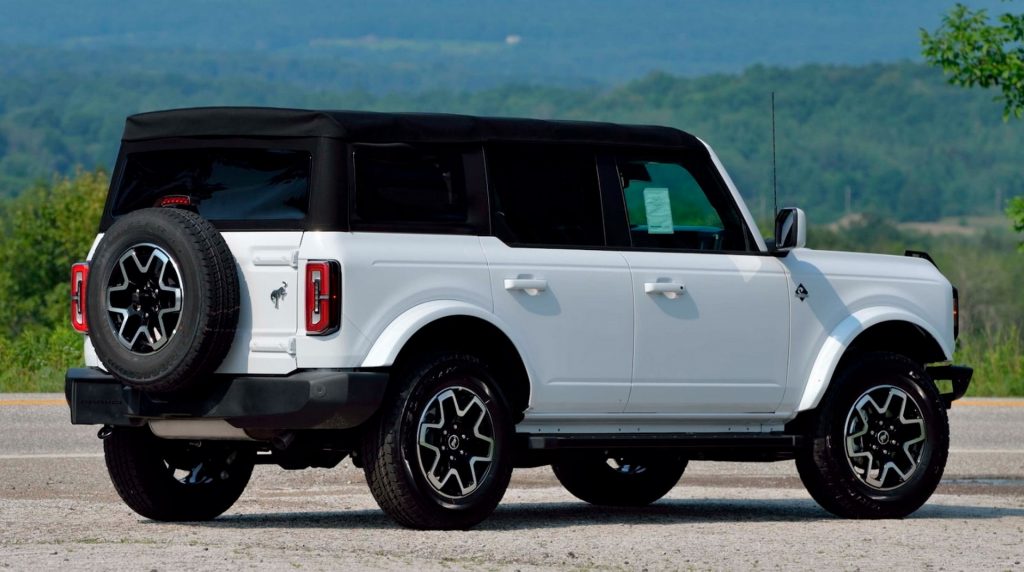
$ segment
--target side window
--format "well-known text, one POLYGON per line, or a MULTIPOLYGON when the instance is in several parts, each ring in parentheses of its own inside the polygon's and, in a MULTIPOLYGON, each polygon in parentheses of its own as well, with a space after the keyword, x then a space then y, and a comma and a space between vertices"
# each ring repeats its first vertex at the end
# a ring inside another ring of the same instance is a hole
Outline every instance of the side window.
POLYGON ((357 223, 438 224, 466 224, 469 217, 467 200, 465 167, 462 150, 443 146, 413 146, 403 145, 358 145, 354 147, 354 200, 353 223, 357 223))
POLYGON ((601 246, 605 244, 600 193, 594 154, 571 147, 556 145, 507 145, 489 146, 486 151, 489 183, 492 193, 492 222, 495 235, 510 244, 548 246, 601 246))
POLYGON ((632 245, 636 247, 714 251, 743 251, 748 249, 745 228, 736 206, 721 187, 699 165, 689 166, 681 162, 634 159, 618 159, 618 169, 626 206, 632 245))

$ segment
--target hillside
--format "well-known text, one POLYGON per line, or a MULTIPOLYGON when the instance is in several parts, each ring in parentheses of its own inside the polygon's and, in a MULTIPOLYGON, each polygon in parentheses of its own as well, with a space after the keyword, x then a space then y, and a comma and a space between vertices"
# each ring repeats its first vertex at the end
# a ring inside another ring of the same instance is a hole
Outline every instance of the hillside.
POLYGON ((1001 109, 988 93, 949 87, 937 71, 914 63, 859 66, 808 66, 792 69, 755 67, 739 74, 685 78, 658 73, 617 87, 543 87, 522 85, 480 90, 424 90, 415 95, 376 95, 362 90, 332 91, 244 76, 222 78, 200 66, 185 73, 147 71, 144 64, 113 71, 67 52, 0 47, 0 196, 18 194, 28 183, 81 167, 111 166, 124 116, 137 111, 196 105, 259 105, 396 110, 418 110, 668 124, 688 130, 713 143, 758 217, 770 217, 770 137, 769 92, 777 91, 779 188, 781 202, 805 206, 814 222, 828 222, 852 212, 874 212, 905 221, 926 221, 949 217, 996 214, 1007 197, 1024 194, 1019 168, 1024 162, 1024 125, 1001 122, 1001 109), (83 65, 67 65, 67 58, 83 65))
MULTIPOLYGON (((91 56, 95 63, 130 60, 139 51, 151 52, 144 58, 151 71, 173 71, 184 55, 200 66, 213 60, 225 75, 258 74, 281 81, 318 84, 323 80, 300 70, 309 66, 351 71, 334 78, 336 90, 359 83, 375 93, 395 88, 407 92, 421 84, 458 89, 495 86, 513 81, 569 85, 592 82, 618 84, 658 70, 684 76, 739 72, 753 64, 791 67, 812 63, 853 65, 919 59, 918 29, 935 27, 952 1, 917 0, 840 2, 815 0, 761 1, 636 0, 628 3, 614 0, 433 0, 429 2, 333 0, 156 0, 126 3, 113 0, 4 0, 0 28, 0 45, 67 49, 91 56), (270 59, 276 62, 261 72, 261 62, 270 59), (281 61, 300 67, 294 75, 281 61)), ((963 0, 967 5, 1005 11, 1016 9, 999 0, 963 0)))

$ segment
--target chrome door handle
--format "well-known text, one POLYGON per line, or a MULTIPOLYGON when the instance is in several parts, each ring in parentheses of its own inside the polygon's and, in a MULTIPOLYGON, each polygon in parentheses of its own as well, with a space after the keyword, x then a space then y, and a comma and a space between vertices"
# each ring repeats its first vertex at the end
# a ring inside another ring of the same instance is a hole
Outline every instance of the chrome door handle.
POLYGON ((540 279, 524 279, 519 278, 515 279, 504 279, 504 288, 509 291, 522 291, 531 296, 536 296, 542 291, 546 290, 548 285, 546 280, 540 279))
POLYGON ((644 290, 646 294, 660 294, 670 299, 674 299, 681 295, 685 294, 685 285, 681 283, 671 282, 646 282, 644 285, 644 290))

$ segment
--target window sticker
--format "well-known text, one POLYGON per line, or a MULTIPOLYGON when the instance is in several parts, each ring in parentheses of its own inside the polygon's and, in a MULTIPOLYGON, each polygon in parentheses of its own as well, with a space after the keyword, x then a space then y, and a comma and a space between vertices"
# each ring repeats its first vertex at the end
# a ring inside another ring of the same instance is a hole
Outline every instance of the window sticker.
POLYGON ((674 228, 672 217, 672 212, 668 188, 645 188, 643 192, 647 222, 647 230, 648 234, 673 234, 674 228))

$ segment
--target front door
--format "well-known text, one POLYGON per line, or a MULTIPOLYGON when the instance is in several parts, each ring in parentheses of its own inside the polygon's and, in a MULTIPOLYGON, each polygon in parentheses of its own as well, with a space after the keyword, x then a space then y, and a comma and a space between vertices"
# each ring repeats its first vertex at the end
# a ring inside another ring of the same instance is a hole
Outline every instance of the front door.
POLYGON ((707 158, 694 151, 690 157, 654 158, 644 154, 621 156, 616 161, 629 223, 630 246, 623 252, 631 271, 635 316, 635 330, 632 387, 626 411, 630 413, 727 414, 774 412, 786 388, 789 336, 789 295, 786 274, 778 260, 757 251, 736 204, 707 158))

